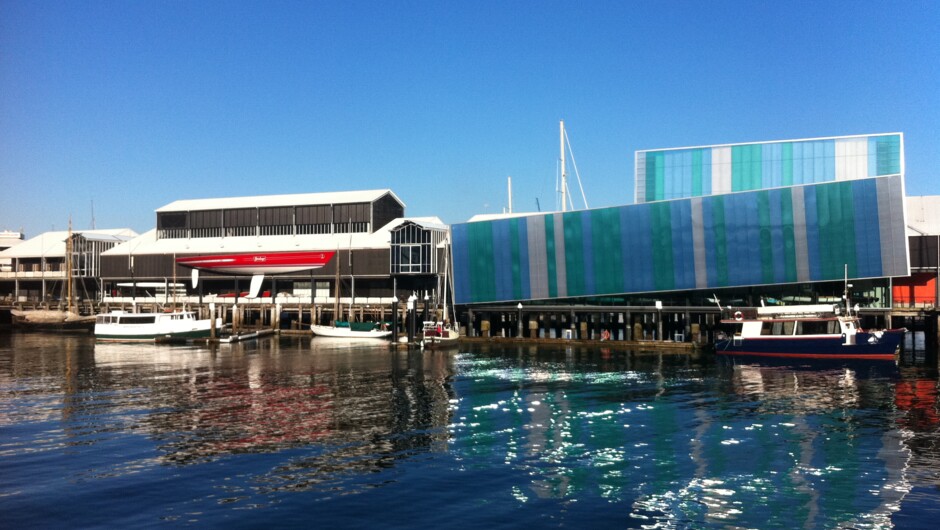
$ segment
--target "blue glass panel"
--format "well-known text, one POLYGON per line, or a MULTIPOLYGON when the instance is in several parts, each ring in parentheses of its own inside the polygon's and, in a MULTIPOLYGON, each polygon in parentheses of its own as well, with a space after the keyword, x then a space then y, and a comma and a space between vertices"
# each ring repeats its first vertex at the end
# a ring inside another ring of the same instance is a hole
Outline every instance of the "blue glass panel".
POLYGON ((784 190, 770 190, 769 195, 770 216, 771 228, 771 244, 774 272, 773 276, 775 282, 782 283, 786 281, 786 265, 784 249, 785 245, 783 233, 783 219, 781 205, 782 199, 781 197, 782 193, 792 193, 788 188, 784 190))
POLYGON ((859 277, 877 277, 882 275, 882 263, 880 233, 880 220, 878 214, 878 202, 876 181, 872 179, 852 181, 855 210, 855 231, 858 273, 859 277))
POLYGON ((493 270, 494 270, 496 294, 498 300, 508 300, 512 299, 512 293, 511 251, 510 246, 513 242, 510 236, 510 225, 508 219, 491 222, 493 238, 493 270))
POLYGON ((823 143, 825 160, 824 158, 824 173, 823 177, 826 182, 831 182, 835 181, 835 140, 826 140, 821 143, 823 143))
POLYGON ((805 183, 804 174, 803 156, 804 148, 804 143, 800 142, 795 142, 791 144, 792 146, 792 172, 793 176, 792 181, 792 185, 800 185, 805 183))
POLYGON ((517 243, 519 251, 519 275, 521 283, 522 295, 522 299, 531 299, 530 264, 528 249, 528 218, 518 220, 518 238, 517 243))
MULTIPOLYGON (((702 201, 705 253, 707 286, 714 287, 719 285, 718 279, 717 250, 716 240, 714 232, 715 228, 714 224, 713 207, 716 198, 712 197, 705 197, 702 201)), ((719 196, 716 200, 721 200, 719 196)))
POLYGON ((681 153, 681 193, 681 197, 692 197, 692 150, 686 150, 681 153))
POLYGON ((670 204, 671 225, 673 232, 672 242, 673 246, 674 288, 678 289, 695 288, 694 252, 692 239, 691 216, 691 201, 678 201, 670 204))
POLYGON ((748 194, 743 201, 745 213, 746 233, 746 251, 748 266, 745 276, 745 281, 749 284, 758 284, 762 283, 762 267, 760 257, 760 251, 761 247, 760 234, 759 207, 756 194, 748 194))

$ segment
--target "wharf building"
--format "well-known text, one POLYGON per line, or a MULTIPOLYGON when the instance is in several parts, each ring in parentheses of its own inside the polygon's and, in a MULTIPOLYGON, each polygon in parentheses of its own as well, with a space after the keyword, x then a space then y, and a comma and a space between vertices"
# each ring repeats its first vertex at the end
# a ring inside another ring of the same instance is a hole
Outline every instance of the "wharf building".
POLYGON ((10 304, 25 304, 31 307, 66 304, 67 283, 71 278, 73 298, 77 301, 92 305, 100 299, 102 289, 100 273, 102 253, 139 235, 129 228, 62 231, 50 231, 10 246, 0 252, 0 301, 10 304))
MULTIPOLYGON (((635 204, 567 212, 480 216, 452 227, 456 302, 470 334, 490 335, 589 338, 640 339, 710 340, 719 319, 718 306, 755 307, 764 304, 840 303, 846 283, 851 284, 851 300, 861 305, 867 326, 890 324, 894 279, 910 282, 911 264, 905 203, 903 134, 880 134, 638 151, 635 155, 635 204)), ((918 241, 928 255, 939 241, 918 241)), ((935 268, 936 256, 922 265, 935 268)))
POLYGON ((102 302, 110 307, 145 304, 152 306, 221 304, 226 313, 235 305, 249 308, 248 323, 259 317, 264 324, 265 305, 281 305, 289 322, 281 322, 282 327, 353 317, 358 320, 390 319, 395 306, 415 293, 429 305, 438 304, 443 289, 447 227, 437 217, 405 218, 405 204, 389 189, 374 190, 181 200, 156 209, 156 228, 107 252, 102 256, 102 280, 107 290, 102 302), (178 258, 238 254, 291 252, 296 251, 336 252, 321 268, 265 276, 257 296, 252 297, 249 288, 251 274, 227 274, 201 270, 195 287, 190 279, 192 270, 175 263, 178 258))

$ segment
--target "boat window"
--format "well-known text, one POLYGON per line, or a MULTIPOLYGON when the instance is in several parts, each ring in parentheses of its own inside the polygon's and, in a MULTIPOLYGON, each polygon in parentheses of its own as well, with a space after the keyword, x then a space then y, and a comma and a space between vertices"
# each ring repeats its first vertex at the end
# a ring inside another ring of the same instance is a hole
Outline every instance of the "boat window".
POLYGON ((155 323, 155 316, 151 315, 140 315, 132 318, 124 317, 125 323, 132 324, 150 324, 155 323))
POLYGON ((761 335, 765 335, 780 334, 775 332, 776 328, 777 328, 779 323, 775 322, 766 321, 762 323, 761 335))
POLYGON ((838 321, 834 320, 830 320, 832 321, 828 321, 827 332, 827 333, 831 334, 835 334, 840 333, 840 329, 839 326, 838 321))
POLYGON ((799 321, 797 324, 797 335, 819 335, 828 334, 828 325, 830 321, 799 321))
POLYGON ((787 321, 783 323, 783 335, 793 335, 795 325, 795 321, 787 321))

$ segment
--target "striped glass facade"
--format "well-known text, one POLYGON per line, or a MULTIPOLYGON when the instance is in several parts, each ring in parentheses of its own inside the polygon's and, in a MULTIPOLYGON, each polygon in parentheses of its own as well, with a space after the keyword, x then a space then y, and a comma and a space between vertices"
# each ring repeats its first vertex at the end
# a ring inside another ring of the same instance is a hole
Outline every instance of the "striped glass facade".
POLYGON ((635 195, 636 203, 715 195, 734 192, 776 188, 797 185, 832 182, 902 174, 903 142, 901 134, 875 135, 716 146, 662 150, 640 151, 636 152, 635 195))
POLYGON ((455 299, 461 304, 599 296, 649 292, 841 280, 846 266, 851 279, 909 275, 909 268, 903 204, 903 177, 896 175, 699 197, 598 209, 471 222, 453 225, 455 299))

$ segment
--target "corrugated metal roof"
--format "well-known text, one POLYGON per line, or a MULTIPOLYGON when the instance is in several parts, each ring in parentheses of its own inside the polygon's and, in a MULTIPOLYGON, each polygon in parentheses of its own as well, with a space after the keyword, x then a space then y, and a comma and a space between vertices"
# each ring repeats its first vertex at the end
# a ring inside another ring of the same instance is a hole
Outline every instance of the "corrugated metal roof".
POLYGON ((124 255, 147 255, 236 253, 265 251, 269 252, 308 250, 363 249, 375 249, 388 248, 390 244, 390 231, 406 221, 419 222, 446 227, 440 219, 435 217, 401 218, 392 221, 373 233, 356 233, 231 237, 195 238, 174 238, 156 239, 156 229, 151 230, 142 235, 102 253, 103 256, 124 255))
MULTIPOLYGON (((39 235, 27 240, 20 244, 0 252, 0 257, 6 258, 64 257, 66 252, 66 240, 68 236, 68 231, 51 231, 39 235)), ((126 241, 137 236, 136 232, 128 228, 119 229, 85 230, 73 230, 72 234, 80 234, 87 239, 100 241, 105 240, 116 240, 126 241)))
POLYGON ((329 192, 298 194, 270 195, 239 197, 177 200, 156 210, 156 212, 165 212, 211 210, 239 208, 310 205, 359 203, 364 202, 372 202, 386 195, 390 195, 404 207, 404 203, 389 189, 372 190, 329 192))
POLYGON ((908 196, 905 203, 907 220, 907 236, 926 235, 940 235, 940 196, 908 196))

